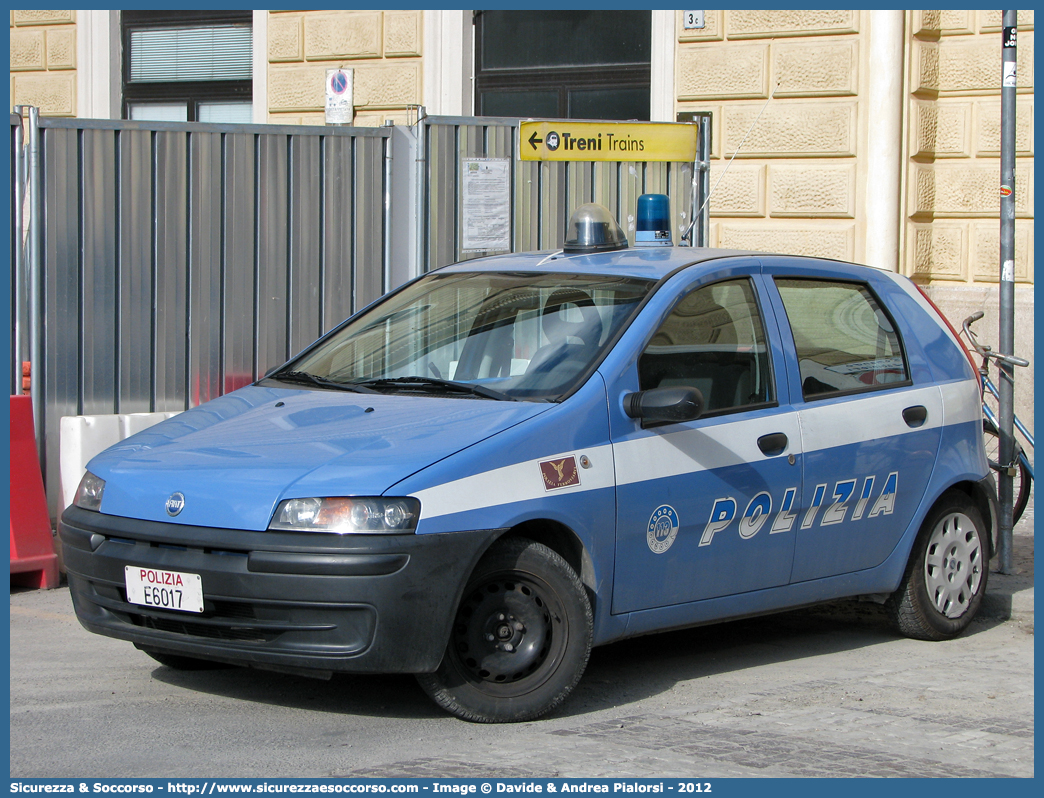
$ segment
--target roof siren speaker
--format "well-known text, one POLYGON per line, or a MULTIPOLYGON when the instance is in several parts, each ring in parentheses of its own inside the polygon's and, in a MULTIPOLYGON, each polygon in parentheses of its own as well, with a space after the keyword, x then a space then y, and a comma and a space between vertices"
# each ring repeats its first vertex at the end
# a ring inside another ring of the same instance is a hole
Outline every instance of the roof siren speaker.
POLYGON ((637 200, 637 223, 635 235, 635 247, 668 247, 673 245, 671 237, 669 199, 667 195, 661 194, 643 194, 637 200))
POLYGON ((627 248, 628 242, 626 235, 608 208, 595 202, 579 205, 570 218, 563 247, 564 253, 595 253, 612 251, 627 248))

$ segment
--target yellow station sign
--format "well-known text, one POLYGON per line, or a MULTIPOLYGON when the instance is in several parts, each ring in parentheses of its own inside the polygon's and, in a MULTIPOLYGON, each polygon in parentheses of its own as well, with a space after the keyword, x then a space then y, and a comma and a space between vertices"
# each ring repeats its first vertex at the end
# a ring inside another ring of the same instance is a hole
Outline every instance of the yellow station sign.
POLYGON ((697 144, 697 126, 685 124, 620 122, 572 122, 568 120, 520 122, 520 160, 539 161, 653 161, 686 162, 695 160, 697 144))

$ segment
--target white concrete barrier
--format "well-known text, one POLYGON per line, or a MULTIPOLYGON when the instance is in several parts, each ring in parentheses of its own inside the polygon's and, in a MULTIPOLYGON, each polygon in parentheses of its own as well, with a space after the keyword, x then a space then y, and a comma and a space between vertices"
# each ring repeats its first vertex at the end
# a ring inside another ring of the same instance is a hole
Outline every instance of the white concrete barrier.
POLYGON ((88 416, 62 417, 60 424, 60 466, 61 504, 59 514, 72 503, 78 485, 85 471, 89 460, 110 446, 165 419, 177 415, 179 411, 167 412, 88 416))

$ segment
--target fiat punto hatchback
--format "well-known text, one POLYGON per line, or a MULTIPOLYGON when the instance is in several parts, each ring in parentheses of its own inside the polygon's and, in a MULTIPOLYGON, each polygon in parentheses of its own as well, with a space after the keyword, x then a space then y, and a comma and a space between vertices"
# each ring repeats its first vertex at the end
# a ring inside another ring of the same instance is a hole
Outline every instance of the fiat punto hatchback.
POLYGON ((186 668, 221 662, 328 677, 332 672, 412 673, 435 702, 464 720, 531 720, 560 705, 581 678, 593 644, 858 595, 884 603, 902 634, 933 641, 956 636, 971 622, 986 590, 995 518, 994 491, 984 450, 978 375, 950 327, 920 291, 903 276, 841 262, 761 253, 673 247, 631 249, 607 210, 584 205, 571 222, 564 251, 495 256, 438 269, 380 299, 261 380, 129 438, 93 459, 60 526, 73 603, 81 623, 91 631, 127 640, 166 666, 186 668))

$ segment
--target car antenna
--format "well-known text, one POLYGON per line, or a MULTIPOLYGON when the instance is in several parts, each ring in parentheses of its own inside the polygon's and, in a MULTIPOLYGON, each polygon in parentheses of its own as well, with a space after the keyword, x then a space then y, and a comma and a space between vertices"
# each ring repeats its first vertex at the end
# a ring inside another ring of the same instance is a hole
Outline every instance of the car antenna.
MULTIPOLYGON (((692 216, 689 224, 680 238, 682 242, 688 242, 687 246, 691 246, 691 240, 693 229, 703 210, 707 207, 709 200, 729 169, 733 161, 740 151, 753 128, 760 119, 772 98, 771 93, 763 105, 758 115, 752 123, 740 143, 727 163, 725 168, 709 192, 702 205, 692 216)), ((692 204, 695 203, 697 180, 697 162, 693 163, 692 204)))

